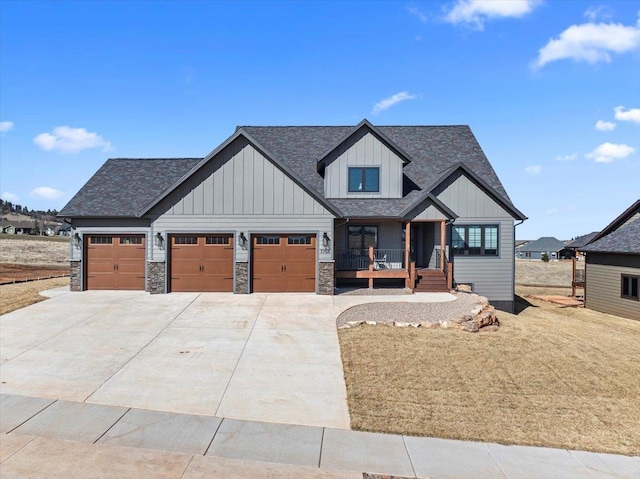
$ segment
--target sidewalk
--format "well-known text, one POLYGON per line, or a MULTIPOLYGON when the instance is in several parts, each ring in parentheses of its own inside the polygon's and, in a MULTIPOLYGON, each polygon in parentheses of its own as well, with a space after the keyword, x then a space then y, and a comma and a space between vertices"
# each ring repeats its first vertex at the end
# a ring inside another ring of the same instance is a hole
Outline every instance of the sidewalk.
POLYGON ((521 479, 530 478, 619 478, 638 479, 640 475, 640 457, 632 457, 555 449, 391 435, 318 427, 277 424, 208 416, 202 416, 0 394, 0 477, 158 477, 190 479, 200 477, 306 477, 361 478, 363 473, 389 474, 400 477, 521 479))

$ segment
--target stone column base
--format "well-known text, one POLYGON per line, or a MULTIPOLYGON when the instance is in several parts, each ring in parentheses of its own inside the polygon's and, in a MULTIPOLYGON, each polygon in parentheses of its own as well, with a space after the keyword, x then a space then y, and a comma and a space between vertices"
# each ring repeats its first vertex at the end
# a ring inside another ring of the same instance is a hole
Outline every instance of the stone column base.
POLYGON ((148 262, 148 291, 152 294, 162 294, 166 293, 165 284, 165 262, 148 262))
POLYGON ((235 262, 235 281, 234 294, 248 294, 249 292, 248 264, 249 262, 235 262))
POLYGON ((70 261, 70 291, 77 292, 81 291, 82 261, 70 261))
POLYGON ((325 295, 333 295, 335 283, 334 262, 320 262, 319 265, 318 290, 318 294, 325 295))

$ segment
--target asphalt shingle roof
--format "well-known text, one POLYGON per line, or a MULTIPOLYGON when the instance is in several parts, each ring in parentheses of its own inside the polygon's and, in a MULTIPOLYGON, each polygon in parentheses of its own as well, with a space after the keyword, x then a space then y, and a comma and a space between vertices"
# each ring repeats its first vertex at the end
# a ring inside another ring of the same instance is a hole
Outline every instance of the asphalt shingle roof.
POLYGON ((556 252, 561 250, 565 248, 565 243, 553 237, 542 237, 538 239, 521 247, 519 251, 524 252, 556 252))
POLYGON ((573 249, 580 249, 587 245, 599 232, 596 231, 585 235, 580 236, 576 238, 572 241, 566 244, 566 248, 573 249))
POLYGON ((605 236, 584 247, 583 250, 587 252, 616 253, 629 254, 640 254, 640 218, 625 225, 605 236))
MULTIPOLYGON (((381 126, 376 128, 412 158, 404 168, 405 193, 402 199, 329 199, 331 203, 347 217, 365 217, 369 216, 396 217, 426 194, 436 181, 457 164, 461 163, 491 188, 504 203, 515 209, 503 186, 468 126, 381 126)), ((143 160, 121 159, 108 160, 60 212, 60 216, 136 216, 196 165, 201 158, 143 160)), ((237 128, 245 132, 280 163, 294 173, 312 191, 320 197, 324 196, 324 179, 317 169, 317 159, 338 141, 353 130, 354 126, 285 126, 267 127, 245 126, 237 128)))
POLYGON ((136 217, 141 209, 151 202, 193 168, 202 158, 182 158, 180 159, 109 159, 88 181, 60 212, 58 216, 81 217, 136 217))

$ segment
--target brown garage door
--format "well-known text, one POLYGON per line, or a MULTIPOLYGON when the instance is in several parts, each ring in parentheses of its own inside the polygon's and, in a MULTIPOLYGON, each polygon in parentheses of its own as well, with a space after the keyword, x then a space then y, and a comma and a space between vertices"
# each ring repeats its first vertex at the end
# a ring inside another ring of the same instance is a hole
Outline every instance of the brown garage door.
POLYGON ((287 235, 279 234, 275 235, 261 235, 253 236, 252 291, 257 292, 315 292, 316 256, 316 235, 287 234, 287 235))
POLYGON ((170 267, 171 271, 171 279, 170 290, 176 292, 233 292, 233 246, 232 235, 227 234, 205 235, 195 234, 191 235, 171 235, 170 267))
POLYGON ((145 235, 89 235, 86 239, 86 288, 90 290, 145 290, 145 235))

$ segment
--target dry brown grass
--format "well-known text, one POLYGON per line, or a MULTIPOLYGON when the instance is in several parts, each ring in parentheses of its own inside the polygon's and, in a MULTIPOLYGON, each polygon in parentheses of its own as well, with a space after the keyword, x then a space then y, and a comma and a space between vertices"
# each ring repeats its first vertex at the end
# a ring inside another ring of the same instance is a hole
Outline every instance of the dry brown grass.
POLYGON ((468 440, 485 441, 629 454, 640 454, 640 363, 638 357, 640 338, 640 322, 608 315, 581 308, 560 309, 548 303, 532 300, 530 307, 523 301, 524 310, 518 315, 500 313, 501 326, 499 332, 472 334, 451 330, 400 328, 367 325, 339 331, 352 428, 362 430, 468 440))
POLYGON ((44 238, 19 235, 3 235, 0 239, 0 263, 19 263, 37 265, 61 265, 68 264, 69 259, 70 245, 68 238, 44 238))
MULTIPOLYGON (((521 285, 539 285, 564 286, 571 287, 572 275, 572 260, 550 261, 546 263, 539 260, 516 260, 516 284, 521 285)), ((577 266, 579 268, 584 268, 584 262, 580 261, 577 266)))
POLYGON ((9 284, 0 286, 0 314, 5 314, 12 311, 23 308, 30 305, 48 299, 38 293, 45 290, 69 285, 69 278, 56 278, 52 279, 15 284, 9 284))

